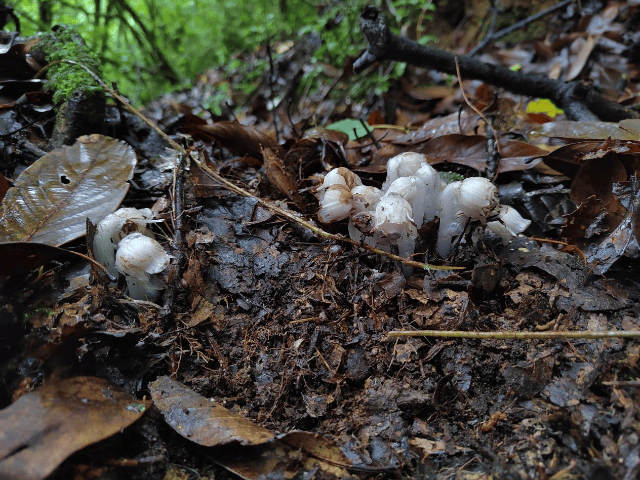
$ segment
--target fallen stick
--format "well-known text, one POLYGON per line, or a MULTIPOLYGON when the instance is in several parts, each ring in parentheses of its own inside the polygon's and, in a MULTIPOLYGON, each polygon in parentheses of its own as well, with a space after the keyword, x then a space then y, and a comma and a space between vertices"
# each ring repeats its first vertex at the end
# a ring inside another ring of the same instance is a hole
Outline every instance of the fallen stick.
POLYGON ((388 337, 430 337, 453 338, 506 340, 507 339, 522 340, 545 339, 592 339, 615 338, 640 338, 640 331, 635 330, 625 331, 561 331, 539 332, 495 331, 483 332, 461 331, 414 330, 416 331, 392 331, 388 332, 388 337))
POLYGON ((553 80, 541 75, 528 75, 513 71, 505 67, 489 64, 467 56, 457 56, 442 50, 430 48, 394 34, 390 30, 383 15, 379 9, 372 7, 366 7, 361 14, 360 26, 369 44, 368 48, 354 63, 354 70, 357 74, 376 62, 388 60, 402 62, 455 75, 457 59, 462 77, 470 79, 478 79, 490 84, 504 88, 512 92, 533 97, 550 99, 564 110, 569 119, 585 121, 603 120, 616 122, 628 118, 636 118, 637 115, 603 96, 593 87, 577 81, 568 82, 553 80))

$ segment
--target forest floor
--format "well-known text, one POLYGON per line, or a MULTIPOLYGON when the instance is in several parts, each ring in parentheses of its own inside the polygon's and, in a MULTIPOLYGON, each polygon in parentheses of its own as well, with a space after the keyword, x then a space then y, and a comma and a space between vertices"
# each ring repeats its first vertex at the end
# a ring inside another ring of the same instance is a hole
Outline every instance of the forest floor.
MULTIPOLYGON (((142 111, 190 153, 183 155, 140 119, 123 110, 114 135, 134 148, 138 159, 123 207, 154 208, 156 237, 169 249, 180 212, 182 239, 170 249, 181 269, 166 277, 167 289, 157 304, 129 299, 120 286, 112 286, 83 263, 60 261, 36 275, 5 281, 2 299, 0 346, 0 473, 2 478, 104 479, 289 478, 634 479, 640 474, 640 343, 637 338, 552 338, 560 332, 640 331, 640 274, 635 176, 640 166, 637 120, 570 122, 551 106, 476 82, 409 66, 388 94, 357 105, 326 92, 294 98, 287 87, 309 58, 301 43, 276 58, 277 78, 263 81, 249 99, 235 97, 234 115, 215 116, 201 107, 211 89, 234 80, 217 71, 205 72, 195 88, 161 98, 142 111), (533 224, 505 246, 495 235, 463 242, 444 260, 435 252, 437 221, 422 226, 414 259, 441 267, 404 276, 394 260, 322 234, 347 235, 347 221, 319 225, 314 190, 330 168, 348 167, 368 185, 382 186, 387 159, 406 150, 423 153, 438 170, 476 177, 489 169, 486 122, 464 102, 463 90, 490 121, 501 149, 496 180, 503 202, 512 204, 533 224), (549 333, 549 339, 490 339, 389 336, 397 330, 549 333), (342 119, 365 117, 372 131, 355 139, 346 131, 320 128, 342 119), (242 196, 209 175, 208 168, 245 190, 242 196), (183 172, 174 163, 192 156, 183 172), (276 114, 266 106, 280 100, 276 114), (183 190, 182 205, 173 200, 183 190)), ((489 45, 478 58, 532 74, 591 81, 607 96, 628 106, 637 105, 639 70, 629 57, 640 30, 640 8, 623 2, 610 2, 585 14, 553 13, 517 43, 489 45)), ((470 46, 469 29, 442 31, 442 46, 462 52, 470 46)), ((14 151, 1 172, 15 184, 27 162, 14 151)), ((12 255, 35 255, 15 247, 0 247, 3 263, 12 255)), ((69 243, 68 249, 86 252, 84 238, 69 243)), ((441 28, 448 13, 440 11, 434 23, 441 28)), ((356 76, 342 78, 335 88, 338 92, 356 76)))

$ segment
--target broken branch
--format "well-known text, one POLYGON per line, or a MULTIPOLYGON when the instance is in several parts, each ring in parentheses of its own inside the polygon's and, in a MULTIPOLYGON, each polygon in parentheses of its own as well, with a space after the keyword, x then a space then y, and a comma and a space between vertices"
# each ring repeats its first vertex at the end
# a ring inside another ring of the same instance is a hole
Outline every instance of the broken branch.
MULTIPOLYGON (((478 79, 490 84, 505 88, 512 92, 533 97, 550 99, 564 110, 568 118, 575 120, 590 121, 598 119, 606 121, 617 121, 627 118, 635 118, 634 114, 615 102, 604 97, 593 88, 577 81, 569 82, 553 80, 541 75, 527 75, 513 71, 505 67, 489 64, 467 56, 457 56, 460 72, 466 78, 478 79)), ((451 74, 456 74, 456 56, 448 52, 423 46, 406 38, 395 35, 391 32, 381 11, 373 7, 366 7, 361 14, 360 26, 369 44, 368 49, 354 62, 354 70, 357 74, 374 63, 380 61, 388 60, 405 62, 420 67, 432 69, 451 74)))

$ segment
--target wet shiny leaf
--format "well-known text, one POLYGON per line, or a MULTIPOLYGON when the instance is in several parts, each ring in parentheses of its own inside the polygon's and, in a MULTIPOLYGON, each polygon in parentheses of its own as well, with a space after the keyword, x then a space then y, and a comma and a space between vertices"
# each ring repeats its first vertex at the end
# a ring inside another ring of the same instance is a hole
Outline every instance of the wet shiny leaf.
POLYGON ((21 174, 0 205, 0 241, 33 241, 58 246, 84 235, 87 217, 94 223, 116 209, 126 194, 136 161, 136 155, 132 148, 120 141, 100 135, 81 136, 74 145, 56 150, 39 159, 21 174))

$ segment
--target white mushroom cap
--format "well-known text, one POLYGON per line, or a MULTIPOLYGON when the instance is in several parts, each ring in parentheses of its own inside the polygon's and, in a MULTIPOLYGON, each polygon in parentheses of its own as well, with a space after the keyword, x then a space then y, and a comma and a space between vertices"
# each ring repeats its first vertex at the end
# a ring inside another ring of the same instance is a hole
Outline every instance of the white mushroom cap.
POLYGON ((510 206, 504 205, 499 205, 492 213, 498 215, 498 220, 492 221, 487 223, 487 227, 502 238, 503 243, 506 245, 512 237, 514 237, 521 233, 531 224, 530 220, 524 219, 516 209, 510 206))
POLYGON ((383 190, 384 190, 393 183, 396 179, 413 175, 425 164, 427 164, 426 157, 422 154, 411 152, 405 152, 389 159, 387 163, 387 178, 383 186, 383 190))
POLYGON ((116 267, 118 271, 126 276, 130 297, 141 300, 147 299, 156 300, 158 291, 164 288, 164 284, 153 276, 168 267, 171 258, 157 241, 138 233, 132 233, 120 241, 116 255, 116 267))
POLYGON ((127 235, 136 231, 154 239, 154 234, 147 226, 147 224, 153 222, 153 213, 150 209, 120 208, 119 210, 107 216, 98 223, 93 247, 95 259, 104 265, 113 276, 117 276, 117 272, 115 264, 115 253, 118 243, 127 235))
POLYGON ((328 223, 341 220, 348 217, 354 208, 351 191, 346 185, 340 184, 336 184, 329 187, 326 191, 320 202, 320 208, 317 215, 320 222, 324 223, 328 223))

